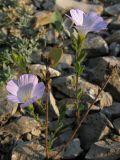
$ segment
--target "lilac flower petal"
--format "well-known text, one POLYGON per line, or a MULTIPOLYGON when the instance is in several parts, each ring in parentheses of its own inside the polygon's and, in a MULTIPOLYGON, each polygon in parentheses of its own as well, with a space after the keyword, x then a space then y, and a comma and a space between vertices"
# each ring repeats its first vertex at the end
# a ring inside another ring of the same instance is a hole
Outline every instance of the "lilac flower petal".
POLYGON ((95 12, 90 12, 84 15, 83 26, 88 26, 88 27, 94 24, 95 23, 97 22, 95 21, 99 21, 103 20, 102 17, 98 16, 95 12))
POLYGON ((95 13, 93 12, 89 12, 91 13, 86 14, 84 17, 83 27, 86 27, 86 33, 93 31, 93 32, 97 32, 101 30, 106 29, 107 25, 107 24, 103 19, 103 18, 99 16, 95 13))
POLYGON ((84 36, 87 36, 85 35, 89 32, 98 32, 102 30, 107 28, 107 24, 103 19, 103 18, 99 16, 94 12, 90 12, 86 14, 82 11, 78 9, 71 9, 70 12, 71 17, 67 15, 67 17, 71 19, 75 24, 75 28, 79 31, 78 32, 84 36))
POLYGON ((30 84, 26 84, 25 86, 20 87, 17 93, 17 97, 23 102, 27 101, 28 99, 32 98, 32 96, 33 84, 32 83, 28 83, 30 84))
POLYGON ((70 11, 71 17, 73 21, 75 24, 75 25, 80 26, 83 24, 83 16, 84 12, 78 9, 71 9, 70 11))
POLYGON ((35 97, 31 99, 30 99, 24 103, 19 106, 22 108, 29 106, 31 104, 32 104, 37 101, 37 98, 35 97))
POLYGON ((16 80, 10 80, 7 84, 6 88, 8 92, 16 96, 17 96, 18 86, 18 81, 16 80))
POLYGON ((17 103, 21 103, 21 101, 14 95, 8 95, 7 98, 9 101, 17 103))
POLYGON ((95 26, 94 25, 92 30, 96 32, 100 32, 98 31, 103 30, 107 28, 107 24, 104 20, 104 22, 101 22, 97 23, 95 26))
POLYGON ((38 80, 37 76, 30 74, 25 74, 21 76, 20 75, 19 83, 18 81, 19 87, 21 87, 30 83, 32 83, 34 87, 38 82, 38 80))
POLYGON ((37 84, 33 91, 32 95, 33 97, 37 97, 38 99, 42 97, 44 93, 45 87, 45 86, 43 82, 41 82, 37 84))

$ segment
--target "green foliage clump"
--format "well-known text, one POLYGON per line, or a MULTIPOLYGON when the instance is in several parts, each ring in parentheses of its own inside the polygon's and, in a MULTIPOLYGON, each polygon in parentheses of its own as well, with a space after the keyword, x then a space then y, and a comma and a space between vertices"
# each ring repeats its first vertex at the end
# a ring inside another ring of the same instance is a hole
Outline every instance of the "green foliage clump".
POLYGON ((39 37, 36 30, 34 29, 33 24, 33 15, 34 11, 32 7, 32 5, 24 5, 24 3, 22 3, 22 0, 19 1, 15 0, 0 0, 0 63, 0 84, 2 84, 12 77, 15 73, 16 75, 15 71, 19 68, 21 72, 22 71, 25 72, 26 68, 26 64, 31 63, 31 56, 39 50, 38 41, 39 41, 39 37))

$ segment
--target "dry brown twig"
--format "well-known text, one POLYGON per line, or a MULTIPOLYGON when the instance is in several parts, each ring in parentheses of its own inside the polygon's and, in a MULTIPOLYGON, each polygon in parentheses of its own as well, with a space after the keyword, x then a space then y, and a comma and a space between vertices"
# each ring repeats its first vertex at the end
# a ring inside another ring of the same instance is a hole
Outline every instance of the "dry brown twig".
POLYGON ((49 103, 48 105, 49 101, 49 96, 50 88, 49 83, 50 75, 49 70, 49 66, 46 66, 46 106, 45 104, 46 108, 46 117, 45 124, 46 128, 45 129, 45 145, 46 159, 49 159, 48 145, 48 107, 49 103))

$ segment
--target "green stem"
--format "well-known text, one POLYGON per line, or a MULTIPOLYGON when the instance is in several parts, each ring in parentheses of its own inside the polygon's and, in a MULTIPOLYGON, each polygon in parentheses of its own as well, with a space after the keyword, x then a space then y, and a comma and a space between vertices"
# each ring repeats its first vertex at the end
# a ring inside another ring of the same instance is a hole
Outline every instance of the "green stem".
POLYGON ((79 75, 80 74, 76 73, 76 106, 77 110, 76 114, 77 120, 77 124, 78 124, 80 119, 79 108, 79 100, 77 95, 78 93, 78 83, 79 75))
MULTIPOLYGON (((78 95, 78 91, 79 87, 78 88, 79 82, 78 84, 79 77, 81 73, 80 74, 78 70, 76 70, 76 106, 77 110, 76 114, 77 120, 77 124, 79 124, 80 118, 79 105, 79 99, 77 95, 78 95)), ((81 42, 81 46, 78 45, 77 49, 76 47, 76 63, 80 62, 79 61, 79 57, 81 53, 84 46, 84 38, 82 38, 81 42)), ((79 67, 80 67, 80 66, 79 65, 79 67)))

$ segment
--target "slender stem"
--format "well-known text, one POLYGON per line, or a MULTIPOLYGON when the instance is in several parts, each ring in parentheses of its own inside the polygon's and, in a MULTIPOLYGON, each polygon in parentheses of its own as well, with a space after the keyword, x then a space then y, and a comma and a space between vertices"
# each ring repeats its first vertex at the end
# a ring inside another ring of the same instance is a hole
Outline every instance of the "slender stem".
MULTIPOLYGON (((79 77, 81 73, 79 73, 79 72, 76 68, 76 106, 77 110, 76 114, 77 120, 77 126, 79 124, 80 118, 79 105, 78 91, 78 84, 79 86, 78 81, 79 77)), ((80 62, 79 61, 79 56, 83 48, 84 44, 84 39, 82 39, 81 44, 81 46, 78 46, 76 49, 76 58, 75 56, 76 60, 76 63, 80 62)), ((79 67, 80 67, 80 66, 79 65, 79 67)))
POLYGON ((112 76, 112 75, 113 74, 109 75, 108 79, 106 81, 103 86, 99 91, 96 97, 92 103, 91 104, 89 108, 86 112, 85 114, 76 128, 73 132, 64 146, 60 148, 61 149, 57 152, 58 153, 54 155, 54 158, 59 155, 59 153, 63 151, 69 144, 76 134, 81 125, 85 120, 87 117, 87 116, 91 109, 94 104, 98 98, 101 93, 104 89, 108 83, 112 76))
POLYGON ((77 118, 77 125, 79 123, 80 117, 78 107, 79 109, 79 100, 77 95, 78 93, 78 80, 79 76, 77 72, 76 74, 76 106, 77 110, 76 114, 77 118))
POLYGON ((45 127, 46 125, 45 132, 45 143, 46 155, 46 159, 49 159, 48 144, 48 108, 49 94, 49 88, 48 83, 49 83, 47 75, 48 76, 47 72, 48 74, 48 69, 50 68, 46 67, 46 114, 45 127))
MULTIPOLYGON (((46 159, 48 159, 49 158, 48 153, 48 93, 45 94, 47 94, 46 97, 46 119, 45 126, 46 124, 45 135, 45 139, 46 153, 46 159)), ((47 92, 47 91, 46 90, 46 92, 47 92)))

